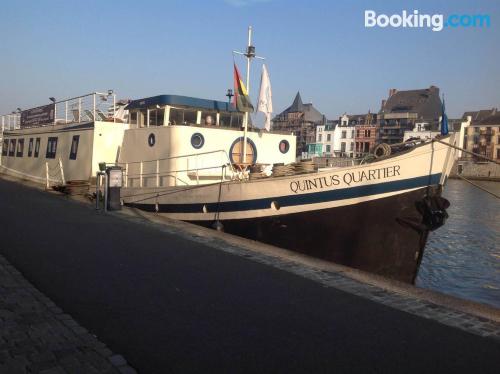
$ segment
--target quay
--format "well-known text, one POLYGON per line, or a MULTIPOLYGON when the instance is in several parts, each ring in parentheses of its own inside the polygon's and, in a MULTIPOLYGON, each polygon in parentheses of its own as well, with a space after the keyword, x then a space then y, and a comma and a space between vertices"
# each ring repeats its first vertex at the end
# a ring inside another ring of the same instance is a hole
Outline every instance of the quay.
MULTIPOLYGON (((183 372, 290 372, 314 373, 331 372, 436 372, 466 372, 497 373, 500 369, 500 314, 498 310, 394 282, 295 253, 183 223, 162 219, 151 214, 128 209, 106 214, 96 211, 92 205, 57 194, 44 191, 0 178, 0 216, 1 234, 0 254, 6 258, 0 264, 19 278, 16 268, 38 291, 18 294, 20 304, 29 305, 28 294, 38 294, 50 306, 56 315, 65 315, 90 334, 90 339, 113 366, 106 365, 108 371, 150 373, 183 372)), ((8 350, 9 337, 0 335, 0 373, 4 372, 5 363, 21 357, 18 372, 27 372, 34 353, 8 350)), ((79 372, 50 368, 48 362, 56 368, 58 357, 47 354, 44 367, 31 372, 79 372)), ((11 306, 0 299, 0 323, 11 306)), ((18 327, 25 334, 30 324, 18 327)), ((1 286, 2 298, 7 291, 1 286)), ((84 348, 76 346, 77 354, 84 348)))

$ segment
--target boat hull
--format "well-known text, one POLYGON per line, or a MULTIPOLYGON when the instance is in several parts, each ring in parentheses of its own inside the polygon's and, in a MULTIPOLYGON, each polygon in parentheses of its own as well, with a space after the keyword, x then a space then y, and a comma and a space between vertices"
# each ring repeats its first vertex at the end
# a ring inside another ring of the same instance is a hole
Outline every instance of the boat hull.
MULTIPOLYGON (((303 253, 337 263, 408 283, 413 283, 418 272, 429 231, 423 224, 424 218, 423 213, 416 207, 426 196, 439 197, 442 192, 438 185, 430 188, 423 188, 379 199, 357 204, 291 214, 245 219, 222 220, 224 231, 236 235, 303 253)), ((190 221, 196 224, 208 227, 213 225, 214 221, 190 221)))
POLYGON ((453 158, 453 149, 442 144, 427 143, 403 153, 372 163, 290 176, 216 183, 209 185, 180 186, 168 188, 129 188, 122 190, 122 198, 125 205, 158 213, 167 217, 210 227, 216 222, 222 223, 226 232, 318 257, 408 283, 414 282, 423 253, 429 231, 442 225, 446 217, 446 201, 441 198, 441 186, 445 183, 453 158))

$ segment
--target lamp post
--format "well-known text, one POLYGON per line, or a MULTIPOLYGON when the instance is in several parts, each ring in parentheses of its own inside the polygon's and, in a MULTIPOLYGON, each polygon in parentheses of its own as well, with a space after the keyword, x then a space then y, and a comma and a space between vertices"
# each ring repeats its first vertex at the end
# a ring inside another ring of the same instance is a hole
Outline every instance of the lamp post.
POLYGON ((54 97, 49 97, 49 100, 53 103, 54 107, 54 126, 56 123, 56 98, 54 97))
POLYGON ((224 95, 228 97, 228 108, 229 110, 229 106, 231 102, 233 95, 234 97, 233 91, 232 89, 228 89, 226 95, 224 95))

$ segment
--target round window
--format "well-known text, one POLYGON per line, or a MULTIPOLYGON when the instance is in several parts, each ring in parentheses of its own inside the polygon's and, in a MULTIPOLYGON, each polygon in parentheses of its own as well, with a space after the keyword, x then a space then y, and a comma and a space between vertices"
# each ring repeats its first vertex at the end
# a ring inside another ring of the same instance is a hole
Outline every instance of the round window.
POLYGON ((191 140, 191 145, 196 149, 200 149, 204 144, 204 138, 202 134, 200 133, 196 133, 192 135, 191 140))
POLYGON ((151 133, 148 138, 148 143, 150 147, 154 146, 155 144, 155 135, 152 133, 151 133))
POLYGON ((288 152, 290 147, 290 145, 288 141, 286 140, 281 140, 279 144, 279 148, 280 152, 284 154, 288 152))

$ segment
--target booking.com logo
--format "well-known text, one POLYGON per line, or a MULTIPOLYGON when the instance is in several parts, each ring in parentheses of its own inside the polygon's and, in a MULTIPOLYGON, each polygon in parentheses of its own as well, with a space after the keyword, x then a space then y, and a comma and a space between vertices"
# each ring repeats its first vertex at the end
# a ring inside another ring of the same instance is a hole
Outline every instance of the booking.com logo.
POLYGON ((490 27, 490 16, 485 14, 451 14, 445 19, 444 14, 420 14, 418 10, 411 12, 404 10, 399 14, 388 15, 384 14, 378 14, 373 10, 365 10, 365 28, 371 28, 377 26, 383 28, 387 27, 400 28, 429 28, 433 31, 441 31, 446 27, 456 28, 460 27, 464 28, 475 27, 475 28, 490 27))

